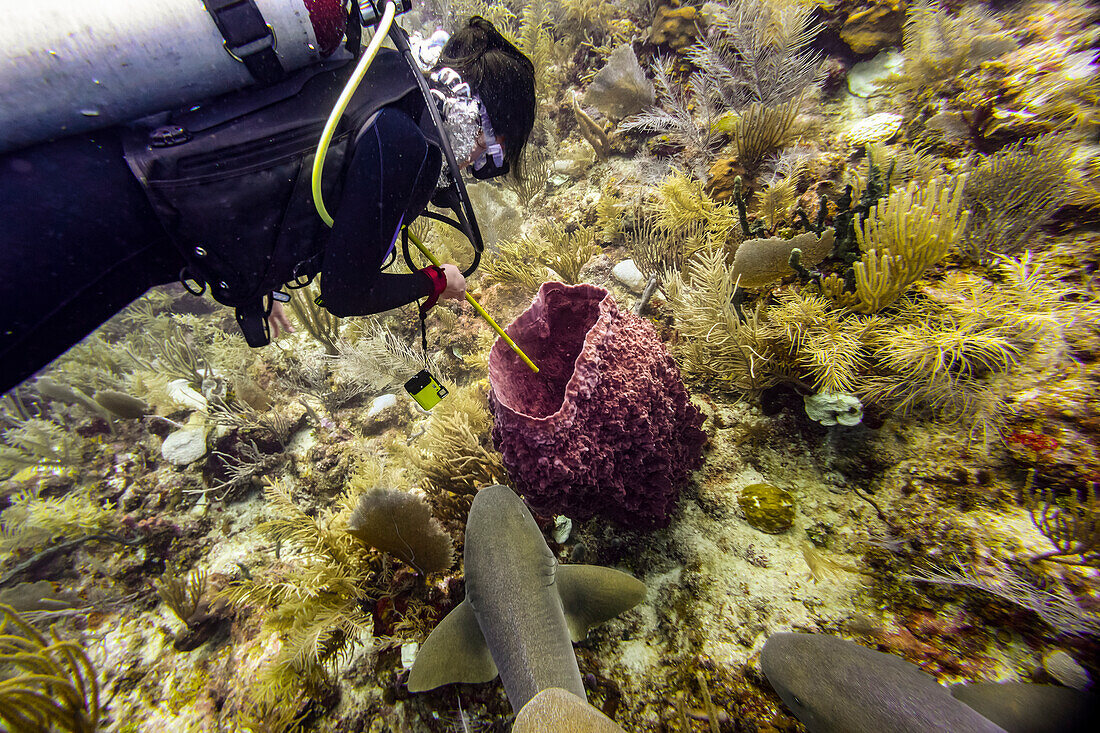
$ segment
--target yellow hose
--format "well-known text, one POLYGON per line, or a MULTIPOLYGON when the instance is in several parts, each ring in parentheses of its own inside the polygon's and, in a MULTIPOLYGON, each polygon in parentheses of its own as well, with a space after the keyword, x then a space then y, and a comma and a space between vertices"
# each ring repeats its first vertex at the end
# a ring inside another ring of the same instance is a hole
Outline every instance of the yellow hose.
POLYGON ((352 76, 345 86, 326 122, 318 146, 312 170, 312 191, 314 203, 318 213, 327 226, 331 227, 334 221, 323 203, 321 181, 323 168, 329 146, 338 124, 350 100, 374 59, 386 38, 395 15, 395 7, 393 3, 386 3, 382 18, 375 30, 370 43, 360 60, 352 76))
MULTIPOLYGON (((530 368, 533 372, 538 373, 539 369, 511 338, 505 332, 473 297, 467 292, 464 296, 477 312, 509 346, 530 368)), ((426 247, 415 234, 410 231, 408 236, 422 253, 436 266, 441 266, 439 261, 426 247)))

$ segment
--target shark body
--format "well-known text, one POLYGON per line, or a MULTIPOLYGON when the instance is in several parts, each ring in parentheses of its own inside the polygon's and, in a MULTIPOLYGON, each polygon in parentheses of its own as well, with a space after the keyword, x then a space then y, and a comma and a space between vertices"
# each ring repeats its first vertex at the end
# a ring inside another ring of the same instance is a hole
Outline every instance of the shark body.
POLYGON ((510 488, 497 485, 480 490, 473 501, 467 523, 464 555, 467 598, 432 631, 417 655, 408 680, 408 690, 418 692, 455 682, 488 682, 499 673, 511 705, 517 713, 540 692, 558 687, 583 700, 587 700, 571 642, 583 640, 589 628, 632 607, 645 597, 645 585, 626 573, 597 566, 558 564, 526 506, 510 488))
POLYGON ((761 665, 768 681, 800 721, 813 733, 927 733, 933 731, 965 731, 969 733, 1006 733, 1003 729, 957 699, 931 676, 900 657, 872 650, 850 641, 825 634, 777 633, 768 638, 761 653, 761 665))

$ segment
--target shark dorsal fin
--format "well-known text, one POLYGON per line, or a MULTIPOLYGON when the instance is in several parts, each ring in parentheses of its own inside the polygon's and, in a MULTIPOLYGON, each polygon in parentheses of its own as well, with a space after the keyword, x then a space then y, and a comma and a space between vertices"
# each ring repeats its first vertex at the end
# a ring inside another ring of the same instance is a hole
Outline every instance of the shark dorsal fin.
POLYGON ((630 575, 610 568, 588 565, 558 565, 556 572, 556 582, 572 641, 577 642, 583 640, 591 627, 609 619, 629 609, 643 600, 646 594, 646 585, 630 575))
POLYGON ((430 690, 445 684, 460 682, 469 683, 481 683, 490 681, 496 677, 498 672, 470 604, 465 599, 441 621, 431 633, 419 650, 409 675, 407 686, 411 692, 430 690))

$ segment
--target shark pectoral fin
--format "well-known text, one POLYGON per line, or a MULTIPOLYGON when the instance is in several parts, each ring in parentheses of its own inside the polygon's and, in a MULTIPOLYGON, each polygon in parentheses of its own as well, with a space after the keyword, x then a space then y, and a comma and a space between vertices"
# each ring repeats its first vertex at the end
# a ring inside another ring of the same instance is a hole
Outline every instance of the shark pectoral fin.
POLYGON ((421 692, 447 684, 460 682, 471 683, 483 683, 494 679, 498 673, 471 606, 465 599, 439 623, 419 649, 408 678, 407 687, 410 692, 421 692))
POLYGON ((512 728, 512 733, 576 733, 581 730, 587 733, 625 733, 624 729, 584 700, 567 690, 552 687, 541 691, 524 705, 517 715, 512 728))
POLYGON ((627 573, 604 567, 588 565, 559 565, 556 570, 556 582, 572 641, 577 642, 583 640, 591 627, 609 619, 631 608, 643 600, 646 595, 646 585, 627 573))

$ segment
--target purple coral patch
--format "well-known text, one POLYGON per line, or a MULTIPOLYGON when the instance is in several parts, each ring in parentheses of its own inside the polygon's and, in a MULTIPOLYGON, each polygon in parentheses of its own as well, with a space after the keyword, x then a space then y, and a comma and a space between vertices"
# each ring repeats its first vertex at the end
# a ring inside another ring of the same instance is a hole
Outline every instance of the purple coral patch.
POLYGON ((565 514, 577 520, 599 515, 626 526, 648 528, 666 526, 688 473, 699 466, 704 439, 701 414, 692 406, 677 367, 650 323, 632 314, 621 312, 606 290, 594 286, 545 283, 529 308, 506 330, 541 369, 536 375, 500 340, 494 345, 489 358, 490 404, 496 420, 492 436, 516 489, 538 514, 565 514))

